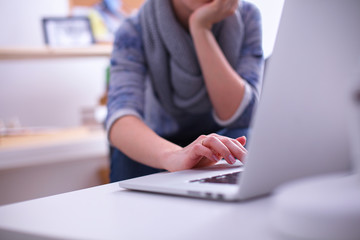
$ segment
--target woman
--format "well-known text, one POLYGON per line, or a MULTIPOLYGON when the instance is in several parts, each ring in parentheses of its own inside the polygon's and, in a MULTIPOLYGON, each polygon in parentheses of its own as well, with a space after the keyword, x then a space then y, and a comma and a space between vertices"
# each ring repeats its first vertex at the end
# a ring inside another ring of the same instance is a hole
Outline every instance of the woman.
POLYGON ((244 146, 252 113, 259 96, 261 85, 261 76, 263 65, 263 54, 261 44, 261 27, 259 10, 247 2, 239 3, 237 0, 148 0, 137 14, 126 20, 117 33, 111 63, 111 77, 108 95, 108 107, 107 128, 109 139, 113 147, 111 153, 111 181, 117 181, 152 173, 162 170, 175 171, 211 165, 223 158, 230 164, 234 164, 237 158, 242 161, 247 152, 244 146))

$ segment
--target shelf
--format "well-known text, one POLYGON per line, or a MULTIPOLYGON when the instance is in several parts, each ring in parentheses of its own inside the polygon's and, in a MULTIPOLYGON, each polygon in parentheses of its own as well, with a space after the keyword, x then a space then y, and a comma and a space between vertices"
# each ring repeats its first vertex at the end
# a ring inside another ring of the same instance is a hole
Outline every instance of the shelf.
POLYGON ((5 59, 16 59, 47 58, 51 58, 74 57, 94 57, 98 56, 103 57, 110 57, 112 50, 112 45, 110 44, 102 45, 96 45, 87 47, 75 48, 45 47, 47 46, 41 47, 8 47, 4 48, 4 47, 0 48, 0 59, 4 60, 5 59))
POLYGON ((77 127, 79 128, 59 129, 47 130, 35 132, 17 136, 6 136, 0 138, 0 170, 11 169, 28 166, 37 166, 43 164, 49 164, 55 162, 61 162, 72 161, 75 159, 84 159, 92 157, 107 157, 108 145, 105 130, 96 128, 92 129, 85 127, 77 127))

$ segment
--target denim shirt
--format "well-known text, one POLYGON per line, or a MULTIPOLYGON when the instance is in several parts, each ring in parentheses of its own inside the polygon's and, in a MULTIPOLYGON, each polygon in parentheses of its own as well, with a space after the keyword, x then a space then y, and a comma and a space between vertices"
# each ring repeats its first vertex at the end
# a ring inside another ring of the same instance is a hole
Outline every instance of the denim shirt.
POLYGON ((226 121, 220 120, 213 111, 206 114, 196 115, 188 115, 176 119, 166 112, 164 110, 154 94, 147 70, 144 54, 142 39, 142 29, 139 14, 134 15, 125 20, 116 33, 113 51, 111 61, 111 76, 108 91, 108 113, 106 121, 106 127, 108 134, 112 126, 116 120, 124 116, 130 115, 135 116, 141 119, 152 129, 159 135, 171 138, 192 137, 216 131, 222 128, 245 128, 249 126, 254 109, 259 98, 262 84, 262 74, 264 61, 263 56, 262 41, 261 17, 258 9, 253 5, 246 2, 242 2, 241 14, 245 27, 245 36, 239 56, 238 65, 235 70, 246 82, 245 87, 245 92, 243 100, 233 117, 226 121))

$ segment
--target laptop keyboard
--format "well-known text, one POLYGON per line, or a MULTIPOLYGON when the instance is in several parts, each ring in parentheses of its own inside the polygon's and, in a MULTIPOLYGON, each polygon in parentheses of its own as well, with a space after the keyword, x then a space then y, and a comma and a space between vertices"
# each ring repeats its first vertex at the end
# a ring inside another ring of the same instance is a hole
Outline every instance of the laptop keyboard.
POLYGON ((240 175, 241 172, 232 172, 234 173, 219 175, 207 178, 197 179, 189 181, 192 183, 198 182, 199 183, 212 183, 231 184, 237 184, 237 180, 240 175))

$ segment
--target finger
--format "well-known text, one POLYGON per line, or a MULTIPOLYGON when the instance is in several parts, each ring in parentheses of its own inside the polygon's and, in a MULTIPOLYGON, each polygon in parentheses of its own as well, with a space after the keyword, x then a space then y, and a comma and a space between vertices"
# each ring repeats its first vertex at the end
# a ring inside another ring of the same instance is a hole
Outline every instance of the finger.
POLYGON ((209 4, 213 4, 211 5, 216 9, 221 9, 223 4, 223 0, 215 0, 209 4))
POLYGON ((246 137, 244 136, 237 139, 230 138, 228 137, 220 136, 219 138, 226 146, 230 151, 233 156, 242 162, 243 162, 244 157, 247 155, 247 150, 238 140, 238 139, 243 143, 245 144, 246 142, 246 137))
POLYGON ((227 14, 225 13, 229 12, 230 6, 232 0, 215 0, 214 6, 215 6, 219 14, 227 14))
POLYGON ((233 156, 231 152, 223 142, 219 139, 218 135, 214 134, 211 134, 202 141, 202 143, 204 146, 209 148, 215 152, 219 153, 229 164, 234 164, 236 161, 235 157, 233 156))
POLYGON ((243 147, 244 145, 245 147, 246 143, 247 140, 245 136, 243 136, 236 139, 243 147))
POLYGON ((228 10, 233 9, 235 2, 234 0, 228 0, 226 6, 226 7, 228 10))
POLYGON ((235 0, 229 0, 225 3, 227 4, 224 6, 227 12, 232 12, 236 9, 237 5, 237 1, 235 0))
POLYGON ((235 13, 237 10, 239 5, 238 0, 232 0, 230 3, 228 11, 228 14, 229 16, 235 14, 235 13))
MULTIPOLYGON (((227 137, 214 133, 212 133, 206 137, 206 135, 203 139, 203 141, 208 137, 214 137, 218 139, 224 143, 224 144, 229 150, 231 154, 228 159, 222 152, 221 154, 225 159, 226 161, 230 163, 229 160, 230 157, 231 159, 231 155, 240 160, 241 161, 243 161, 244 158, 247 154, 247 150, 241 143, 246 144, 246 137, 244 136, 234 139, 227 137), (229 143, 230 140, 235 146, 229 143)), ((213 150, 215 153, 214 149, 213 150)))
POLYGON ((235 139, 232 139, 232 141, 237 147, 241 149, 241 151, 245 153, 246 154, 247 154, 247 150, 244 146, 240 144, 240 142, 235 139))
POLYGON ((222 159, 222 158, 221 154, 217 153, 218 152, 213 151, 213 154, 216 156, 218 160, 222 159))
MULTIPOLYGON (((225 138, 221 140, 223 141, 223 142, 227 147, 230 150, 231 154, 241 161, 243 160, 247 153, 247 151, 239 142, 238 144, 234 143, 234 140, 230 138, 225 138)), ((236 140, 235 141, 236 143, 236 140)))
POLYGON ((231 5, 235 8, 237 8, 239 5, 239 0, 233 0, 233 5, 231 5))
POLYGON ((241 155, 238 155, 234 154, 234 153, 232 154, 236 155, 237 159, 241 161, 242 163, 244 159, 244 158, 248 153, 248 151, 245 147, 240 144, 240 151, 242 151, 237 153, 241 155))
MULTIPOLYGON (((223 139, 228 138, 233 140, 235 144, 236 142, 236 144, 239 143, 240 143, 241 146, 244 146, 245 145, 247 140, 246 137, 247 136, 242 136, 235 139, 234 139, 227 137, 214 133, 213 133, 208 136, 213 136, 219 138, 219 139, 223 139)), ((206 138, 205 134, 204 136, 203 134, 204 138, 202 140, 206 138)), ((247 150, 244 147, 242 148, 245 150, 247 150)))
POLYGON ((232 139, 232 140, 236 145, 240 147, 243 146, 241 142, 240 142, 236 139, 232 139))
POLYGON ((216 156, 211 149, 210 149, 201 143, 198 143, 194 145, 193 150, 195 155, 205 157, 212 161, 216 163, 218 160, 219 162, 219 157, 216 156))
POLYGON ((213 133, 208 136, 214 136, 220 139, 220 140, 228 138, 229 139, 235 144, 241 148, 245 151, 247 151, 244 146, 246 143, 246 137, 244 136, 240 137, 236 139, 231 138, 216 134, 217 133, 213 133))

